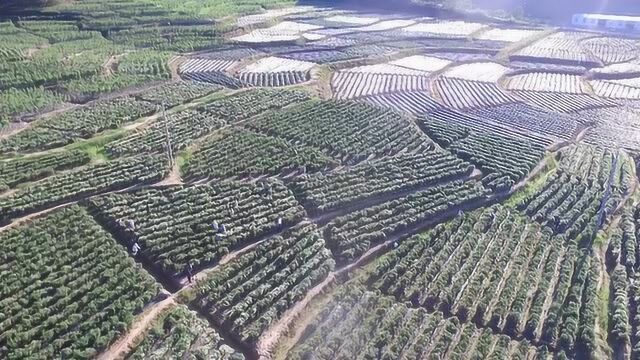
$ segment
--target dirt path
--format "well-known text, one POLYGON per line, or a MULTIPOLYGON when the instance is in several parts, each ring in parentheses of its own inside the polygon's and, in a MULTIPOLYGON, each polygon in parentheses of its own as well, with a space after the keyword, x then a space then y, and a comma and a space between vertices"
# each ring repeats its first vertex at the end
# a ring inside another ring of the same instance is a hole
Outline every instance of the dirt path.
POLYGON ((180 185, 184 184, 180 172, 180 168, 179 163, 175 162, 172 167, 172 168, 167 177, 166 177, 161 181, 153 185, 154 186, 158 187, 159 186, 180 185))
POLYGON ((185 58, 182 56, 174 56, 168 61, 168 65, 170 72, 172 81, 180 81, 181 79, 180 75, 179 74, 179 66, 184 62, 185 58))
POLYGON ((271 353, 280 338, 285 332, 289 330, 294 321, 305 309, 310 302, 317 296, 323 292, 325 288, 331 284, 335 280, 336 276, 344 270, 343 269, 336 272, 330 273, 324 281, 312 288, 302 300, 298 302, 291 308, 285 312, 283 316, 260 337, 256 346, 257 353, 259 354, 259 359, 264 360, 271 359, 271 353))
POLYGON ((102 75, 105 76, 110 76, 114 74, 117 70, 118 65, 119 61, 124 55, 125 54, 117 54, 119 55, 114 55, 108 58, 102 65, 102 75))
POLYGON ((209 274, 217 270, 222 266, 253 249, 271 237, 269 237, 226 255, 216 264, 210 267, 200 271, 193 276, 193 283, 188 283, 185 278, 180 281, 182 288, 165 299, 150 306, 142 313, 136 317, 131 328, 105 351, 99 355, 96 359, 101 360, 122 359, 133 349, 142 338, 147 329, 152 325, 154 321, 164 310, 173 305, 178 303, 179 296, 184 292, 197 286, 199 282, 205 280, 209 274))
POLYGON ((136 318, 133 323, 132 327, 124 336, 120 338, 106 350, 95 358, 98 360, 105 360, 122 359, 129 353, 136 343, 153 323, 154 321, 163 311, 176 303, 175 298, 175 294, 159 302, 152 305, 136 318))

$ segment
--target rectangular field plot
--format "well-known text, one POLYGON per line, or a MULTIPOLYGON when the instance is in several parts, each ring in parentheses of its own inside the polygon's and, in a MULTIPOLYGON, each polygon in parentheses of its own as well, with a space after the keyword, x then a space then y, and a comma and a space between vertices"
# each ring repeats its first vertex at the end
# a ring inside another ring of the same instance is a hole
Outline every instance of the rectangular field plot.
POLYGON ((535 62, 523 61, 509 61, 509 67, 513 69, 526 70, 542 72, 552 72, 565 73, 582 74, 587 72, 587 68, 583 66, 562 64, 552 63, 535 62))
POLYGON ((514 103, 520 100, 509 93, 502 90, 497 84, 487 82, 463 80, 454 78, 440 77, 434 83, 434 89, 441 99, 444 104, 451 108, 459 110, 478 108, 514 103))
POLYGON ((373 156, 391 155, 405 150, 410 151, 432 147, 431 141, 412 125, 411 120, 394 111, 360 103, 328 101, 310 101, 310 102, 263 117, 247 124, 252 129, 274 136, 280 137, 295 143, 305 144, 316 148, 337 159, 347 162, 358 162, 373 156))
POLYGON ((197 297, 194 304, 204 311, 216 323, 231 333, 236 340, 246 344, 254 344, 263 332, 306 295, 309 290, 324 280, 333 269, 335 264, 330 253, 325 247, 325 243, 314 225, 305 223, 288 230, 281 235, 262 243, 255 249, 239 257, 212 274, 206 281, 197 287, 197 297))
POLYGON ((325 174, 308 175, 295 180, 291 185, 301 202, 308 208, 316 212, 321 212, 344 208, 348 205, 381 195, 399 193, 405 191, 447 182, 470 175, 474 169, 472 165, 446 152, 434 149, 416 154, 402 154, 392 157, 364 163, 347 169, 325 174))
POLYGON ((409 69, 421 71, 429 73, 440 70, 451 64, 451 61, 437 57, 420 55, 416 55, 412 56, 406 57, 390 62, 390 64, 409 69))
POLYGON ((151 277, 138 267, 127 253, 83 208, 73 205, 14 228, 3 231, 0 235, 0 276, 3 280, 0 289, 0 302, 2 310, 0 314, 0 358, 89 358, 94 356, 127 330, 134 316, 159 293, 159 288, 151 277))
POLYGON ((460 126, 482 133, 491 133, 507 138, 524 139, 536 145, 544 147, 551 145, 553 141, 547 138, 531 132, 523 132, 513 128, 508 128, 501 125, 496 121, 489 118, 481 117, 457 111, 441 105, 429 106, 427 110, 424 114, 426 118, 447 123, 455 127, 460 126))
POLYGON ((356 28, 354 30, 367 32, 372 31, 382 31, 399 28, 403 28, 416 23, 412 20, 386 20, 366 26, 356 28))
POLYGON ((425 92, 400 92, 398 93, 384 94, 360 98, 360 100, 370 104, 395 110, 395 111, 408 113, 413 115, 417 115, 432 111, 443 106, 433 99, 429 93, 425 92))
POLYGON ((260 55, 264 53, 260 50, 249 47, 233 46, 232 47, 228 47, 217 49, 213 51, 204 53, 199 53, 197 58, 201 58, 217 60, 242 60, 250 57, 260 55))
POLYGON ((340 61, 347 60, 354 58, 353 56, 338 50, 330 49, 325 50, 305 51, 296 52, 292 52, 287 54, 280 55, 281 57, 295 60, 312 62, 322 64, 340 61))
POLYGON ((203 83, 185 81, 187 82, 177 82, 159 86, 135 95, 139 99, 159 104, 163 104, 167 107, 172 107, 210 94, 224 89, 220 86, 203 83))
POLYGON ((543 62, 553 60, 553 62, 563 62, 567 64, 578 65, 582 65, 591 67, 600 65, 600 61, 591 52, 580 45, 580 41, 584 38, 590 36, 586 33, 568 32, 558 32, 544 38, 524 48, 515 54, 511 56, 511 60, 533 60, 543 62))
POLYGON ((119 127, 128 122, 152 113, 156 110, 157 105, 150 102, 135 99, 131 97, 122 97, 117 99, 98 101, 87 106, 65 112, 37 122, 27 129, 5 139, 0 139, 0 153, 42 150, 66 145, 78 139, 88 138, 102 131, 119 127))
POLYGON ((383 63, 381 64, 367 65, 350 68, 341 71, 344 73, 355 73, 368 74, 391 75, 419 76, 425 76, 430 73, 422 71, 387 63, 383 63))
POLYGON ((275 73, 289 71, 302 72, 306 72, 316 65, 316 64, 310 62, 274 57, 267 57, 261 59, 242 68, 238 73, 275 73))
POLYGON ((640 100, 640 82, 637 82, 637 78, 635 82, 629 82, 622 80, 593 80, 589 82, 595 94, 602 97, 614 99, 623 99, 640 100))
POLYGON ((640 111, 637 109, 622 107, 613 107, 609 108, 599 109, 578 112, 578 116, 591 120, 594 124, 587 132, 584 139, 586 143, 614 148, 625 148, 633 152, 640 149, 640 127, 638 123, 638 118, 640 115, 640 111))
POLYGON ((574 113, 579 111, 617 106, 617 103, 611 100, 587 94, 552 93, 548 92, 522 91, 511 91, 510 93, 528 103, 535 106, 552 111, 562 113, 574 113))
POLYGON ((466 50, 461 48, 459 52, 448 51, 436 51, 440 49, 433 49, 434 51, 429 51, 429 56, 447 60, 451 62, 482 61, 490 61, 494 60, 495 54, 489 50, 489 52, 465 51, 466 50))
POLYGON ((247 130, 235 129, 224 133, 219 136, 207 140, 188 160, 183 169, 186 178, 191 179, 205 178, 254 177, 266 174, 275 175, 285 172, 315 172, 338 164, 338 162, 328 157, 318 150, 307 146, 293 145, 282 139, 277 138, 247 130))
POLYGON ((0 162, 0 193, 8 189, 20 184, 41 179, 54 174, 55 172, 64 170, 87 164, 91 159, 87 153, 79 150, 65 151, 25 158, 21 158, 0 162))
POLYGON ((280 228, 277 219, 282 218, 282 226, 296 224, 304 215, 304 209, 298 204, 290 191, 280 182, 268 182, 264 184, 243 184, 226 182, 215 185, 177 186, 160 189, 140 190, 128 193, 112 194, 89 200, 89 206, 107 227, 126 239, 130 237, 126 232, 122 222, 130 219, 135 221, 135 234, 142 248, 141 254, 168 275, 177 277, 189 260, 196 269, 212 264, 234 249, 258 240, 262 237, 280 228), (225 227, 225 231, 215 229, 215 224, 225 227))
POLYGON ((460 216, 431 230, 406 240, 395 250, 381 258, 369 282, 373 282, 373 287, 387 294, 430 310, 439 309, 498 332, 562 350, 571 355, 579 347, 583 349, 595 341, 595 333, 591 331, 579 331, 577 324, 583 329, 592 329, 595 317, 598 275, 596 259, 585 249, 580 251, 574 243, 565 244, 565 238, 552 236, 551 232, 529 221, 512 209, 496 206, 460 216))
POLYGON ((326 18, 325 17, 325 21, 329 23, 333 22, 336 23, 340 23, 347 24, 355 26, 359 26, 370 25, 380 21, 380 19, 376 17, 357 16, 345 15, 338 15, 326 18))
POLYGON ((130 360, 140 360, 153 358, 192 358, 230 360, 234 359, 239 360, 243 359, 242 354, 225 344, 220 335, 195 313, 183 305, 176 305, 155 319, 155 325, 145 334, 141 343, 126 357, 130 360))
POLYGON ((507 90, 522 91, 551 92, 557 93, 584 94, 588 91, 586 83, 581 76, 577 75, 554 73, 535 72, 511 76, 507 79, 506 86, 507 90))
POLYGON ((585 126, 588 119, 580 116, 575 116, 548 111, 522 103, 509 104, 492 107, 480 108, 469 110, 468 113, 476 116, 490 119, 504 125, 516 128, 524 132, 531 131, 546 137, 568 140, 574 137, 581 126, 585 126))
POLYGON ((507 191, 519 181, 523 179, 538 163, 542 158, 545 152, 544 147, 531 141, 510 136, 504 136, 494 133, 473 131, 467 127, 446 122, 441 119, 422 115, 419 119, 422 127, 428 135, 442 146, 448 149, 458 156, 479 167, 483 174, 483 180, 484 185, 496 191, 507 191))
POLYGON ((583 244, 589 244, 592 240, 601 215, 610 214, 617 206, 624 196, 628 194, 631 188, 633 173, 632 159, 622 152, 606 150, 581 144, 564 150, 560 154, 560 161, 558 170, 551 175, 537 192, 522 199, 517 207, 535 220, 547 226, 557 233, 562 233, 568 239, 579 238, 583 244))
POLYGON ((229 96, 218 99, 210 103, 195 108, 169 115, 165 118, 159 118, 145 127, 139 128, 123 138, 115 141, 106 146, 107 153, 112 156, 120 156, 126 154, 131 154, 163 152, 167 145, 167 128, 171 129, 169 140, 173 149, 177 150, 185 148, 196 140, 228 124, 233 124, 269 110, 279 109, 292 104, 305 101, 309 98, 305 93, 297 91, 259 89, 239 92, 229 96))
POLYGON ((121 190, 131 186, 159 181, 167 174, 168 168, 165 156, 139 156, 137 157, 124 158, 108 162, 92 164, 50 176, 22 187, 6 196, 0 197, 0 225, 21 216, 82 198, 110 191, 121 190))
POLYGON ((183 62, 179 67, 179 71, 181 74, 185 74, 207 72, 214 72, 218 71, 222 72, 227 70, 235 65, 238 62, 234 60, 208 59, 196 58, 190 58, 183 62))
POLYGON ((446 318, 441 312, 430 313, 420 308, 413 308, 404 303, 400 303, 390 296, 385 296, 376 291, 369 291, 364 286, 356 284, 347 284, 334 295, 315 318, 299 342, 288 355, 288 360, 301 360, 310 358, 326 360, 339 359, 374 358, 411 360, 420 358, 429 359, 548 359, 547 349, 537 349, 525 340, 515 341, 504 335, 496 335, 489 329, 479 329, 472 322, 461 323, 457 317, 446 318))
POLYGON ((427 78, 423 76, 409 75, 344 72, 338 72, 333 75, 331 82, 332 87, 334 90, 334 97, 337 99, 349 99, 386 93, 407 91, 426 90, 429 88, 427 78))
POLYGON ((482 40, 501 41, 512 43, 521 41, 525 39, 536 35, 540 33, 540 30, 514 29, 493 28, 489 30, 481 33, 477 38, 482 40))
POLYGON ((489 192, 479 182, 458 180, 443 184, 436 185, 404 197, 395 199, 363 210, 356 211, 334 219, 326 225, 324 232, 328 245, 339 263, 348 263, 358 258, 368 250, 371 246, 384 241, 389 237, 430 222, 436 222, 438 218, 455 215, 460 209, 474 205, 478 206, 484 201, 489 192))
POLYGON ((483 28, 485 25, 477 23, 470 23, 462 21, 442 21, 444 22, 421 23, 403 28, 402 30, 410 34, 415 34, 446 37, 466 37, 483 28))
POLYGON ((210 72, 206 72, 186 73, 180 75, 185 80, 190 80, 198 82, 208 83, 212 84, 219 85, 232 89, 236 89, 243 88, 249 85, 240 80, 230 76, 223 72, 219 71, 214 71, 210 72))
POLYGON ((288 86, 302 83, 308 81, 310 77, 308 72, 294 71, 285 71, 281 72, 264 72, 266 73, 253 72, 239 73, 238 77, 241 82, 252 86, 263 87, 275 87, 288 86))
POLYGON ((492 62, 475 62, 473 63, 461 64, 452 67, 442 74, 445 77, 465 80, 482 82, 497 83, 504 75, 510 71, 510 69, 500 64, 492 62))

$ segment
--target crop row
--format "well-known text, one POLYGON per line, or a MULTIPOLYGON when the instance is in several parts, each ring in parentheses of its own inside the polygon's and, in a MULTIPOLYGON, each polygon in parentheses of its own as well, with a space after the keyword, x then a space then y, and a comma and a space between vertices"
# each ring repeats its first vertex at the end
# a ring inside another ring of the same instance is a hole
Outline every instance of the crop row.
POLYGON ((441 309, 465 320, 469 319, 512 336, 523 336, 527 339, 563 349, 567 354, 573 354, 578 347, 595 341, 595 335, 583 332, 594 327, 593 318, 587 318, 588 313, 595 311, 596 286, 585 286, 585 282, 591 281, 590 254, 578 251, 574 239, 566 246, 564 238, 553 238, 550 231, 542 229, 506 208, 495 207, 466 215, 462 215, 425 233, 405 240, 397 249, 380 259, 370 281, 373 287, 397 298, 430 309, 441 309))
POLYGON ((126 251, 79 206, 74 205, 3 232, 0 238, 0 276, 3 280, 0 295, 0 358, 89 358, 94 356, 127 330, 133 319, 133 315, 155 297, 159 290, 152 277, 144 272, 127 256, 126 251))
MULTIPOLYGON (((147 49, 167 51, 190 52, 216 46, 223 42, 222 35, 216 27, 209 24, 203 25, 183 25, 178 24, 166 26, 151 26, 137 27, 119 31, 109 31, 109 37, 114 43, 141 49, 147 49)), ((194 23, 194 19, 188 18, 187 22, 194 23)), ((161 16, 160 20, 166 21, 161 16)))
POLYGON ((227 124, 232 124, 249 118, 269 110, 280 109, 291 104, 304 101, 308 99, 307 95, 301 92, 260 89, 240 92, 198 107, 157 119, 148 126, 134 131, 124 138, 111 143, 105 148, 110 155, 117 156, 124 154, 136 154, 142 152, 159 152, 167 148, 167 132, 173 150, 183 149, 195 140, 227 124))
POLYGON ((431 110, 442 107, 442 106, 431 97, 429 93, 416 91, 414 92, 406 92, 383 94, 365 97, 361 99, 373 105, 392 109, 399 112, 403 112, 415 115, 423 114, 431 110))
POLYGON ((359 202, 371 197, 402 192, 449 181, 471 174, 474 168, 468 163, 448 153, 434 149, 416 154, 400 154, 393 157, 362 163, 352 167, 326 174, 312 174, 300 177, 292 182, 292 188, 305 207, 316 212, 324 212, 341 208, 347 205, 359 202))
POLYGON ((517 206, 535 220, 550 226, 556 233, 566 233, 567 238, 574 238, 580 234, 580 241, 588 244, 592 241, 598 226, 597 214, 601 211, 606 215, 610 214, 630 189, 632 178, 632 168, 629 160, 621 154, 598 148, 592 148, 586 145, 582 145, 565 150, 561 155, 559 169, 549 177, 538 191, 523 198, 517 206))
POLYGON ((373 155, 378 156, 395 154, 405 150, 409 151, 431 147, 429 139, 421 134, 411 123, 409 119, 393 111, 379 108, 366 104, 330 101, 313 101, 260 118, 246 125, 251 128, 270 135, 284 138, 294 143, 302 143, 317 148, 335 158, 357 162, 368 158, 373 155))
POLYGON ((212 264, 234 249, 257 240, 281 227, 297 223, 304 215, 304 210, 297 203, 291 192, 280 182, 271 182, 255 184, 224 183, 216 185, 182 186, 168 187, 164 189, 140 190, 128 193, 107 195, 89 200, 89 205, 105 225, 128 241, 130 237, 122 223, 126 220, 133 220, 135 224, 135 235, 142 249, 141 254, 168 275, 178 277, 189 260, 196 269, 212 264))
POLYGON ((21 158, 10 160, 0 162, 0 192, 26 182, 37 180, 53 174, 58 171, 72 168, 86 164, 90 161, 90 157, 86 152, 79 150, 71 150, 73 151, 60 152, 34 157, 21 158))
POLYGON ((229 69, 236 64, 236 60, 213 59, 191 58, 180 64, 179 70, 181 74, 185 74, 209 72, 223 72, 229 69))
POLYGON ((273 175, 283 172, 295 171, 304 173, 308 171, 313 172, 332 166, 338 165, 336 161, 331 159, 316 149, 309 147, 290 144, 285 140, 241 129, 235 129, 221 134, 219 137, 210 138, 195 151, 184 166, 183 171, 187 178, 219 178, 257 176, 264 174, 273 175))
POLYGON ((590 67, 599 65, 599 60, 589 51, 581 46, 579 41, 588 36, 588 33, 568 32, 558 32, 535 42, 519 51, 514 55, 510 56, 510 60, 530 60, 530 59, 549 62, 549 58, 556 62, 560 62, 568 64, 584 65, 590 67))
POLYGON ((485 107, 471 110, 469 113, 482 118, 490 119, 504 125, 518 129, 524 132, 528 131, 532 131, 544 136, 563 139, 567 140, 572 138, 584 121, 580 117, 561 114, 534 107, 523 103, 517 103, 491 107, 485 107))
POLYGON ((147 359, 151 357, 166 358, 170 357, 179 358, 208 358, 224 360, 244 360, 243 356, 231 347, 225 344, 220 335, 205 321, 199 318, 196 313, 190 310, 184 305, 176 305, 155 319, 155 326, 150 329, 144 337, 141 343, 135 347, 126 359, 139 360, 147 359))
POLYGON ((434 84, 436 91, 442 99, 445 105, 455 109, 469 109, 500 105, 518 102, 516 98, 500 89, 495 83, 457 79, 444 77, 436 80, 434 84))
POLYGON ((241 82, 254 86, 263 87, 273 87, 286 86, 298 84, 309 80, 309 75, 307 72, 295 71, 283 71, 281 72, 266 72, 262 73, 254 72, 242 73, 238 74, 238 77, 241 82))
POLYGON ((323 64, 347 60, 349 60, 357 56, 350 54, 334 49, 323 49, 321 50, 309 51, 305 51, 291 52, 286 54, 280 55, 281 57, 301 61, 305 61, 323 64))
POLYGON ((584 110, 610 107, 618 105, 616 103, 608 99, 601 98, 590 94, 580 94, 560 93, 546 92, 524 91, 512 91, 511 93, 517 97, 532 105, 555 112, 564 113, 573 113, 584 110))
POLYGON ((422 90, 428 90, 428 83, 426 77, 422 76, 366 73, 340 72, 333 75, 331 82, 334 93, 334 97, 338 99, 350 99, 358 97, 374 95, 385 93, 409 91, 422 90))
POLYGON ((589 38, 580 42, 581 47, 585 48, 605 64, 614 64, 629 61, 634 59, 638 50, 638 46, 636 42, 630 39, 615 38, 607 37, 596 37, 592 38, 589 38))
POLYGON ((620 81, 612 80, 593 80, 589 82, 592 87, 595 94, 602 97, 616 99, 633 99, 637 100, 640 99, 640 88, 628 85, 620 81))
POLYGON ((269 240, 215 272, 202 284, 198 286, 196 305, 202 309, 217 323, 230 331, 236 338, 245 343, 253 344, 266 329, 305 296, 309 290, 324 279, 334 268, 334 262, 321 237, 313 224, 301 224, 269 240))
POLYGON ((467 113, 460 112, 441 105, 433 104, 429 104, 427 111, 419 119, 420 122, 427 123, 445 123, 448 125, 439 129, 441 133, 445 127, 466 129, 480 133, 488 133, 507 138, 523 139, 527 142, 530 142, 537 146, 547 147, 553 142, 549 139, 531 132, 520 131, 517 129, 503 126, 496 120, 467 113))
POLYGON ((587 130, 584 139, 585 142, 593 145, 610 148, 620 148, 629 149, 632 153, 640 149, 640 138, 638 129, 636 125, 638 113, 634 106, 632 101, 625 106, 611 107, 578 112, 578 115, 587 119, 591 120, 592 127, 587 130))
POLYGON ((222 72, 218 71, 213 71, 211 72, 185 73, 181 75, 183 79, 212 84, 219 85, 229 88, 233 89, 237 89, 248 86, 241 81, 222 72))
POLYGON ((88 138, 102 131, 116 128, 127 122, 134 120, 142 116, 150 114, 156 110, 156 105, 145 101, 136 100, 130 97, 124 97, 111 100, 100 101, 88 106, 68 111, 37 122, 27 129, 7 138, 0 140, 0 153, 42 150, 66 145, 77 139, 88 138))
POLYGON ((20 115, 30 115, 37 112, 51 109, 60 104, 65 100, 65 96, 54 91, 40 87, 33 87, 22 89, 12 88, 0 91, 0 104, 2 104, 2 109, 0 109, 0 122, 10 120, 12 117, 20 115))
POLYGON ((119 159, 115 161, 89 165, 48 177, 40 181, 32 183, 4 197, 0 197, 0 223, 33 212, 57 205, 66 202, 76 200, 81 197, 89 196, 109 191, 121 190, 130 186, 157 181, 163 178, 167 172, 166 159, 160 156, 145 156, 119 159))
POLYGON ((525 340, 515 341, 504 335, 494 335, 490 329, 479 329, 472 323, 462 323, 457 317, 447 318, 440 312, 429 313, 423 309, 409 307, 375 291, 368 291, 362 286, 356 283, 347 285, 336 293, 316 317, 303 336, 300 343, 292 349, 287 358, 293 360, 313 358, 322 359, 357 359, 361 358, 394 359, 501 359, 548 359, 548 351, 543 348, 537 349, 525 340))
POLYGON ((583 94, 587 92, 587 87, 581 76, 561 73, 534 72, 524 74, 516 75, 509 77, 506 86, 508 90, 525 91, 550 92, 554 92, 576 94, 583 94))
POLYGON ((484 173, 483 184, 497 191, 504 191, 508 190, 531 171, 544 155, 544 148, 532 142, 511 137, 505 137, 497 134, 476 132, 464 127, 434 119, 421 117, 422 126, 428 135, 463 159, 477 166, 484 173))
POLYGON ((609 311, 610 337, 615 345, 614 350, 619 354, 620 349, 630 345, 633 358, 640 353, 640 316, 638 278, 636 274, 639 265, 638 240, 640 233, 640 214, 636 204, 626 206, 623 210, 621 219, 617 227, 613 230, 608 238, 607 259, 607 267, 610 278, 610 298, 609 311))
POLYGON ((167 107, 172 107, 210 94, 222 90, 221 87, 204 83, 192 82, 177 82, 156 87, 145 91, 136 95, 137 98, 146 101, 159 104, 163 104, 167 107))
POLYGON ((391 236, 420 225, 428 221, 433 221, 440 217, 445 216, 466 206, 483 200, 488 191, 478 182, 472 181, 465 182, 458 180, 452 182, 433 186, 427 189, 362 210, 353 212, 336 218, 329 223, 324 230, 327 241, 337 260, 342 263, 349 262, 357 258, 365 252, 373 245, 385 240, 391 236))

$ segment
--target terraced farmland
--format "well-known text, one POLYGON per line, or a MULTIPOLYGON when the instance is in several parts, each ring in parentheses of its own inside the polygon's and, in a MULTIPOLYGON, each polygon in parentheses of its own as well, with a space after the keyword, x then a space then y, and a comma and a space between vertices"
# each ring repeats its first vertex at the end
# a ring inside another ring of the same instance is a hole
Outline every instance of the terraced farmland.
POLYGON ((341 8, 340 1, 296 7, 293 0, 199 1, 138 0, 51 2, 25 12, 0 5, 0 359, 222 359, 227 360, 340 359, 634 359, 640 356, 640 302, 639 271, 640 207, 637 165, 640 161, 640 66, 637 39, 624 31, 605 32, 527 22, 530 13, 505 22, 512 14, 461 10, 447 6, 427 12, 416 2, 396 14, 393 0, 383 8, 341 8))

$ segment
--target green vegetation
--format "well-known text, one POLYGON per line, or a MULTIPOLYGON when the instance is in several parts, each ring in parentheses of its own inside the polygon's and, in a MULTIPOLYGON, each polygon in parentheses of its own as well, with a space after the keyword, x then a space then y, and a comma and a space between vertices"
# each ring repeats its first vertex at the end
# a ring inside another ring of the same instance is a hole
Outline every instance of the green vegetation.
POLYGON ((135 232, 143 248, 142 254, 169 275, 179 277, 188 261, 196 268, 202 268, 217 261, 234 249, 256 241, 261 237, 277 230, 279 217, 284 226, 296 224, 303 216, 303 208, 298 205, 289 190, 280 182, 272 182, 261 184, 246 184, 226 182, 215 185, 177 186, 160 189, 145 189, 133 192, 120 194, 111 194, 89 200, 88 204, 107 227, 118 233, 125 233, 121 221, 132 219, 137 224, 135 232), (226 228, 224 232, 213 225, 226 228))
POLYGON ((157 323, 147 334, 141 342, 126 359, 146 359, 151 356, 163 358, 196 358, 203 359, 208 358, 224 360, 240 360, 245 358, 229 346, 224 344, 219 334, 208 326, 207 322, 199 318, 184 305, 179 305, 172 308, 157 319, 157 323))
POLYGON ((156 296, 159 289, 153 278, 139 268, 120 245, 79 206, 71 206, 12 229, 0 232, 0 277, 3 285, 0 289, 0 303, 2 307, 0 320, 0 358, 62 357, 71 358, 88 358, 94 356, 127 330, 136 314, 156 296))

